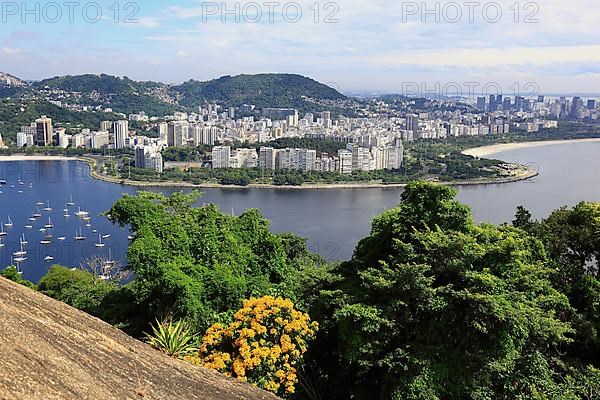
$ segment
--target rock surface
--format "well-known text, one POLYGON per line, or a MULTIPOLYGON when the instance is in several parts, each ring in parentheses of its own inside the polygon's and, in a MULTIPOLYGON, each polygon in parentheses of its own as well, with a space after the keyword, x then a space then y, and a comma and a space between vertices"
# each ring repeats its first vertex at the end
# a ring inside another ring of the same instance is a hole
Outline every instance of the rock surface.
POLYGON ((100 400, 151 399, 188 400, 255 399, 276 400, 275 396, 246 384, 224 377, 216 372, 172 359, 147 345, 126 335, 114 327, 69 306, 24 287, 0 278, 0 400, 25 399, 29 400, 80 399, 100 400))

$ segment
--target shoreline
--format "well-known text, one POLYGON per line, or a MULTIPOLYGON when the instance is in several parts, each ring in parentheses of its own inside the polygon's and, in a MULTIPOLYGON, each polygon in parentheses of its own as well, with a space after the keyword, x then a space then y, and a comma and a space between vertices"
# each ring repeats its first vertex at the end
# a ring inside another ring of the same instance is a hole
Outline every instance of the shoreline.
MULTIPOLYGON (((17 154, 15 155, 0 155, 0 162, 15 161, 77 161, 85 163, 90 167, 90 176, 94 179, 113 184, 130 186, 139 188, 160 187, 207 189, 219 189, 240 190, 257 189, 262 190, 266 189, 273 190, 323 190, 342 189, 346 190, 359 189, 404 189, 408 183, 390 184, 384 184, 376 182, 319 184, 304 184, 300 186, 282 186, 270 184, 251 184, 246 186, 230 185, 224 185, 213 183, 196 184, 185 182, 154 182, 129 180, 102 175, 97 172, 97 160, 91 157, 83 156, 71 156, 31 155, 17 154)), ((440 184, 450 186, 469 186, 514 183, 530 179, 538 175, 538 171, 531 168, 527 168, 517 175, 503 178, 491 179, 478 179, 463 181, 444 182, 440 181, 432 181, 440 184)))
POLYGON ((566 144, 579 143, 589 143, 600 142, 600 138, 584 138, 580 139, 572 139, 539 141, 523 142, 506 143, 470 148, 462 151, 462 154, 468 155, 473 157, 480 158, 498 153, 526 148, 540 147, 545 146, 566 144))

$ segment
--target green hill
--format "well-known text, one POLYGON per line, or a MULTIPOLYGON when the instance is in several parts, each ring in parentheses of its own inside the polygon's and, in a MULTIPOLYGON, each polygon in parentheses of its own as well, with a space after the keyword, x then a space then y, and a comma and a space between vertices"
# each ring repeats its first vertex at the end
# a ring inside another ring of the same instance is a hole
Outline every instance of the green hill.
POLYGON ((207 102, 216 102, 229 106, 238 106, 244 104, 255 104, 258 108, 273 107, 291 107, 302 108, 305 104, 304 97, 323 100, 329 100, 346 99, 343 95, 334 89, 307 77, 291 74, 259 74, 251 75, 225 76, 211 81, 203 82, 192 80, 171 88, 172 91, 180 96, 180 104, 190 107, 197 106, 207 102))
MULTIPOLYGON (((224 107, 239 106, 243 104, 254 104, 258 109, 274 107, 296 108, 302 111, 315 110, 315 101, 320 109, 335 109, 335 105, 323 104, 323 101, 342 100, 347 98, 333 88, 301 75, 289 74, 269 74, 226 76, 205 82, 191 80, 179 85, 169 85, 158 82, 133 80, 127 77, 119 77, 103 74, 97 75, 87 74, 71 76, 59 76, 35 82, 25 87, 0 87, 0 97, 9 97, 24 93, 29 97, 35 97, 42 92, 61 91, 67 92, 67 102, 89 106, 102 106, 112 108, 114 112, 129 114, 143 111, 152 116, 164 116, 179 110, 192 110, 201 105, 211 102, 218 103, 224 107), (314 102, 307 102, 311 98, 314 102)), ((60 99, 62 93, 50 93, 60 99)))
POLYGON ((33 87, 38 90, 47 89, 63 90, 69 92, 81 92, 82 100, 87 105, 101 105, 112 108, 116 112, 128 114, 144 111, 150 115, 164 115, 172 113, 178 109, 175 105, 169 103, 165 98, 161 98, 160 93, 166 93, 166 85, 158 82, 132 80, 127 77, 122 78, 104 74, 99 75, 88 74, 84 75, 54 77, 33 83, 33 87))

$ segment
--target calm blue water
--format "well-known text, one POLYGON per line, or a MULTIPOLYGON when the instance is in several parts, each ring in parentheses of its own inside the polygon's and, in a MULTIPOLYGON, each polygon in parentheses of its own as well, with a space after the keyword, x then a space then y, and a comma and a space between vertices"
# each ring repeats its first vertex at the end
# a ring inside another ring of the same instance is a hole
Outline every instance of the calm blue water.
MULTIPOLYGON (((136 193, 134 188, 101 182, 90 178, 88 165, 73 161, 56 161, 40 162, 28 161, 24 162, 0 162, 0 179, 6 179, 8 184, 0 188, 0 221, 6 222, 9 214, 15 225, 5 229, 9 234, 1 240, 7 245, 0 249, 0 268, 11 264, 11 255, 19 249, 19 237, 24 233, 29 243, 26 247, 28 260, 20 265, 26 278, 36 281, 44 275, 49 265, 56 263, 72 267, 80 266, 82 259, 97 255, 107 258, 109 250, 113 259, 125 264, 129 231, 110 224, 102 214, 124 193, 136 193), (37 203, 49 201, 53 209, 35 222, 32 229, 25 228, 37 203), (49 216, 55 226, 51 246, 39 244, 47 235, 37 230, 48 222, 49 216), (79 206, 90 212, 92 227, 85 227, 85 222, 72 214, 79 206), (92 230, 111 235, 104 248, 95 248, 99 237, 92 230), (72 194, 76 207, 69 207, 71 217, 63 218, 63 209, 72 194), (75 231, 81 228, 87 239, 82 242, 74 241, 75 231), (56 239, 61 236, 67 237, 63 243, 56 239), (52 261, 44 261, 47 255, 54 257, 52 261), (22 179, 24 185, 18 185, 18 179, 22 179)), ((324 255, 328 260, 344 260, 350 258, 357 242, 369 233, 372 218, 398 203, 402 189, 322 190, 306 191, 284 190, 234 190, 208 189, 198 203, 217 203, 224 211, 239 214, 249 208, 259 208, 272 223, 273 230, 279 232, 292 232, 307 238, 309 248, 324 255)), ((470 205, 477 220, 495 223, 510 222, 518 205, 526 205, 538 219, 562 205, 573 205, 582 200, 600 201, 600 143, 576 143, 531 148, 496 154, 494 158, 533 164, 540 170, 540 176, 534 180, 510 184, 473 186, 460 188, 459 200, 470 205)), ((178 189, 151 189, 168 195, 178 189)))

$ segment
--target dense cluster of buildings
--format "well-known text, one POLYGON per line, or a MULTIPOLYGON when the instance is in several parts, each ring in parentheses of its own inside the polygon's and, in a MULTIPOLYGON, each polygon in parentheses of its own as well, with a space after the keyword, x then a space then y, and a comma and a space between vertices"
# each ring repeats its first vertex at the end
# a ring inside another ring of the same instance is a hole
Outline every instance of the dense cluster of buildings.
POLYGON ((404 156, 404 149, 401 140, 397 139, 392 145, 366 148, 356 144, 347 144, 345 149, 339 150, 334 156, 327 153, 319 153, 315 150, 295 148, 276 149, 272 147, 262 147, 258 150, 243 148, 232 150, 230 146, 214 146, 212 153, 212 168, 259 168, 263 170, 287 170, 333 172, 344 174, 350 174, 355 171, 397 170, 402 167, 404 156))
POLYGON ((131 148, 135 150, 136 166, 162 172, 163 166, 161 152, 166 147, 182 148, 203 146, 212 151, 200 165, 216 168, 260 168, 269 170, 335 171, 346 175, 355 171, 396 170, 401 168, 404 158, 403 143, 421 139, 441 139, 450 137, 496 135, 518 132, 532 133, 544 128, 557 128, 559 120, 567 118, 597 120, 600 116, 600 109, 596 100, 539 97, 535 99, 517 96, 512 98, 498 95, 475 98, 472 106, 456 107, 441 107, 445 102, 439 102, 433 107, 416 106, 415 99, 405 98, 399 108, 397 102, 374 100, 364 103, 359 117, 340 117, 334 119, 329 111, 300 115, 298 110, 289 108, 266 108, 258 110, 252 105, 225 108, 215 104, 204 105, 192 113, 177 112, 167 117, 150 117, 142 112, 123 116, 119 121, 102 121, 98 130, 82 129, 68 135, 64 128, 54 129, 51 119, 44 115, 28 126, 23 126, 17 136, 17 146, 50 146, 97 149, 108 148, 118 149, 131 148), (301 148, 276 149, 268 144, 279 138, 306 138, 339 142, 345 148, 334 154, 320 153, 313 149, 301 148), (154 130, 157 135, 141 136, 144 130, 154 130), (253 148, 241 148, 240 144, 247 144, 253 148))
POLYGON ((478 110, 494 113, 500 111, 532 112, 558 120, 562 119, 591 120, 596 120, 600 119, 600 111, 598 108, 598 103, 596 99, 589 99, 584 101, 581 97, 576 96, 571 99, 564 97, 549 99, 542 95, 537 96, 537 98, 528 98, 521 96, 515 96, 513 101, 512 97, 507 97, 501 95, 489 95, 489 97, 478 97, 476 101, 476 106, 478 110))

